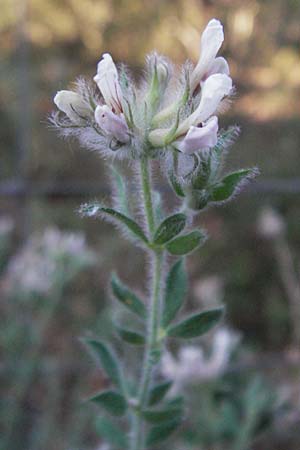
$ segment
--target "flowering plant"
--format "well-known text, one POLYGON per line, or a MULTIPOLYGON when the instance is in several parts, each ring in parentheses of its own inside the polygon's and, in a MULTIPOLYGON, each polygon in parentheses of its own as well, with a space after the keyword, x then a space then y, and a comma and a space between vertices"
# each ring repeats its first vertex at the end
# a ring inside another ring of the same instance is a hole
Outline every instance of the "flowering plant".
POLYGON ((115 326, 118 337, 130 345, 145 346, 144 358, 139 382, 133 382, 131 373, 125 374, 120 360, 108 345, 96 338, 85 338, 85 344, 114 384, 114 388, 97 393, 90 399, 116 418, 125 417, 116 424, 103 417, 98 424, 99 430, 114 448, 136 450, 151 448, 159 444, 177 429, 184 416, 183 398, 167 395, 172 383, 168 380, 158 380, 158 368, 168 339, 191 339, 205 334, 217 324, 223 315, 223 306, 198 312, 177 322, 173 322, 183 304, 187 290, 187 277, 183 258, 203 245, 207 236, 204 230, 193 227, 193 217, 208 206, 221 204, 233 198, 246 182, 257 175, 257 168, 244 169, 222 176, 222 170, 228 147, 238 135, 239 129, 235 125, 225 130, 219 129, 218 116, 226 107, 234 91, 227 61, 217 55, 224 38, 222 23, 213 18, 203 32, 200 43, 200 57, 196 66, 188 62, 178 71, 167 58, 154 53, 148 56, 146 64, 146 78, 137 85, 123 65, 117 68, 109 54, 104 54, 98 66, 93 84, 80 78, 76 83, 74 91, 59 91, 53 99, 59 110, 53 114, 51 120, 63 136, 75 136, 82 145, 105 156, 112 170, 114 193, 111 206, 96 202, 83 205, 80 210, 83 215, 107 219, 117 225, 130 240, 143 249, 150 262, 151 285, 148 300, 143 299, 122 283, 116 275, 112 275, 111 288, 114 296, 136 319, 136 326, 129 330, 120 323, 115 326), (158 160, 162 174, 178 198, 172 214, 165 215, 160 193, 153 189, 152 172, 158 160), (122 162, 129 161, 130 176, 124 172, 122 162), (140 323, 146 333, 137 330, 140 323), (175 260, 168 269, 171 257, 175 260))

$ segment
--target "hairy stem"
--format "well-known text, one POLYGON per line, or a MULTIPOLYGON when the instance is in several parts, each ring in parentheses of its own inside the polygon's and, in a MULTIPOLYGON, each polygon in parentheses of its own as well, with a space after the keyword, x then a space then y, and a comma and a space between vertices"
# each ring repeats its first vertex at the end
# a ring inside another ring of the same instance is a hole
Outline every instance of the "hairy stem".
POLYGON ((143 158, 141 161, 141 180, 143 193, 144 209, 146 216, 149 233, 152 238, 155 228, 155 222, 153 208, 152 199, 151 180, 151 176, 149 172, 149 162, 147 158, 143 158))
MULTIPOLYGON (((163 261, 163 250, 152 250, 152 278, 151 299, 147 328, 148 331, 144 359, 143 369, 139 386, 138 397, 138 407, 132 418, 131 445, 130 450, 144 450, 144 426, 143 421, 140 415, 140 411, 146 406, 151 382, 153 368, 159 359, 160 349, 160 345, 158 341, 158 334, 160 319, 161 301, 161 288, 163 261)), ((149 174, 148 163, 147 159, 141 162, 141 172, 145 212, 147 219, 149 233, 153 235, 155 228, 151 191, 151 179, 149 174)))

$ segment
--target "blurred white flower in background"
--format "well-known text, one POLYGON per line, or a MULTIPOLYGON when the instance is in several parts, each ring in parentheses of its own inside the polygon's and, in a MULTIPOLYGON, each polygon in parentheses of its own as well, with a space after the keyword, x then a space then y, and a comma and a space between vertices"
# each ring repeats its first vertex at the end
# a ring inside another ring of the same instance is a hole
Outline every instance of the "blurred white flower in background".
POLYGON ((194 288, 194 294, 197 300, 204 306, 213 306, 217 305, 218 306, 222 303, 224 295, 224 281, 220 276, 216 275, 211 275, 202 278, 195 283, 194 288))
POLYGON ((172 390, 176 392, 180 391, 184 386, 213 379, 222 375, 225 371, 229 363, 233 351, 239 343, 239 335, 235 332, 226 328, 222 328, 217 330, 212 339, 210 355, 206 356, 202 348, 195 346, 185 346, 179 349, 177 359, 171 353, 167 352, 163 355, 161 365, 161 372, 167 378, 173 380, 173 385, 172 390))
POLYGON ((7 288, 9 292, 20 292, 22 296, 33 294, 47 294, 56 284, 59 278, 61 282, 66 282, 75 276, 78 272, 86 267, 93 265, 96 261, 96 255, 88 248, 85 237, 82 233, 76 232, 63 232, 56 228, 47 228, 42 234, 38 233, 32 235, 28 241, 12 259, 8 265, 7 274, 7 288))
POLYGON ((265 207, 261 212, 259 217, 257 221, 257 228, 259 233, 264 237, 270 239, 274 239, 278 237, 282 236, 285 230, 285 223, 283 219, 278 212, 274 209, 270 207, 265 207))

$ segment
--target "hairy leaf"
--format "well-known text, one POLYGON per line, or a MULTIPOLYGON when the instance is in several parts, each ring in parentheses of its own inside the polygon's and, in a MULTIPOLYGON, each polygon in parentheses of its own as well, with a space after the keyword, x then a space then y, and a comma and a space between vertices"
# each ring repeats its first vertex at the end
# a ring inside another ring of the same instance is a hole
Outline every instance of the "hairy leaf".
POLYGON ((110 390, 106 390, 108 391, 103 391, 89 398, 89 400, 98 405, 102 407, 107 411, 113 415, 117 416, 121 416, 125 414, 127 407, 127 403, 124 397, 120 393, 110 390))
POLYGON ((145 343, 145 339, 143 335, 132 330, 127 329, 119 326, 120 325, 115 325, 116 330, 120 338, 124 341, 130 344, 135 345, 144 345, 145 343))
POLYGON ((184 228, 186 223, 186 217, 183 213, 179 213, 166 218, 159 226, 155 233, 154 238, 154 243, 158 245, 162 245, 169 241, 179 234, 184 228))
POLYGON ((150 423, 155 424, 161 424, 164 422, 170 422, 183 415, 183 411, 182 408, 178 408, 170 407, 171 408, 166 408, 158 410, 148 410, 142 411, 142 415, 145 420, 150 423))
POLYGON ((166 247, 168 251, 172 254, 177 255, 184 255, 190 253, 202 244, 203 244, 206 239, 206 234, 202 231, 196 230, 187 234, 174 239, 168 243, 166 247))
POLYGON ((141 240, 146 243, 148 243, 148 240, 141 227, 132 219, 118 211, 117 211, 112 208, 102 206, 98 203, 91 203, 82 205, 80 209, 80 213, 85 216, 91 217, 95 217, 101 215, 106 215, 113 219, 121 224, 126 226, 128 230, 141 240))
POLYGON ((150 391, 148 403, 149 406, 152 406, 162 401, 165 396, 170 388, 172 384, 172 381, 168 381, 158 384, 151 389, 150 391))
POLYGON ((169 181, 173 189, 178 197, 185 197, 185 194, 179 181, 175 174, 171 171, 169 173, 169 181))
POLYGON ((120 302, 126 307, 141 318, 145 319, 147 314, 145 304, 137 297, 138 296, 134 293, 118 279, 117 275, 113 273, 111 280, 111 285, 113 293, 116 299, 120 302))
POLYGON ((107 418, 103 417, 97 417, 95 423, 96 431, 111 445, 123 450, 128 448, 128 441, 127 437, 123 431, 118 427, 112 423, 112 421, 107 418))
POLYGON ((165 327, 172 321, 181 307, 183 303, 187 290, 187 275, 184 266, 184 261, 185 260, 181 259, 175 263, 170 270, 167 277, 164 303, 164 307, 162 317, 162 326, 165 327))
POLYGON ((216 202, 228 200, 231 197, 248 181, 258 175, 258 170, 254 168, 249 169, 243 169, 232 173, 226 176, 218 183, 212 188, 210 200, 216 202))
POLYGON ((173 326, 168 329, 168 336, 182 338, 194 338, 202 335, 206 333, 217 324, 220 320, 223 314, 224 308, 220 306, 220 308, 213 309, 202 312, 189 317, 185 319, 181 322, 173 326))
POLYGON ((146 439, 146 447, 150 447, 159 444, 164 441, 168 438, 177 430, 181 423, 181 418, 178 418, 174 420, 174 421, 153 427, 149 432, 146 439))
POLYGON ((110 378, 114 384, 122 388, 122 379, 121 370, 117 358, 109 347, 101 341, 96 339, 86 338, 82 341, 86 344, 92 355, 106 373, 110 378))

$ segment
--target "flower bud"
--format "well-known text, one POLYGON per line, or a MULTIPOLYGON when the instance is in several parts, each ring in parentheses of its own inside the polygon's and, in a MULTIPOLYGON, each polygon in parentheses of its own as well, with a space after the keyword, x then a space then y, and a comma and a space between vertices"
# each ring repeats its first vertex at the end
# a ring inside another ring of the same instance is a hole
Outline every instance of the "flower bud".
POLYGON ((71 121, 77 124, 84 124, 86 119, 90 117, 92 112, 91 108, 88 104, 78 93, 71 91, 65 90, 61 90, 63 91, 58 91, 54 98, 54 102, 58 108, 60 110, 66 114, 71 121))
POLYGON ((129 134, 129 130, 123 114, 119 115, 113 113, 107 105, 98 105, 95 111, 95 119, 100 128, 109 136, 113 137, 119 141, 119 142, 126 143, 130 141, 129 134))
POLYGON ((168 79, 169 75, 169 71, 167 63, 161 59, 161 60, 158 61, 156 69, 159 82, 161 85, 165 83, 168 79))

